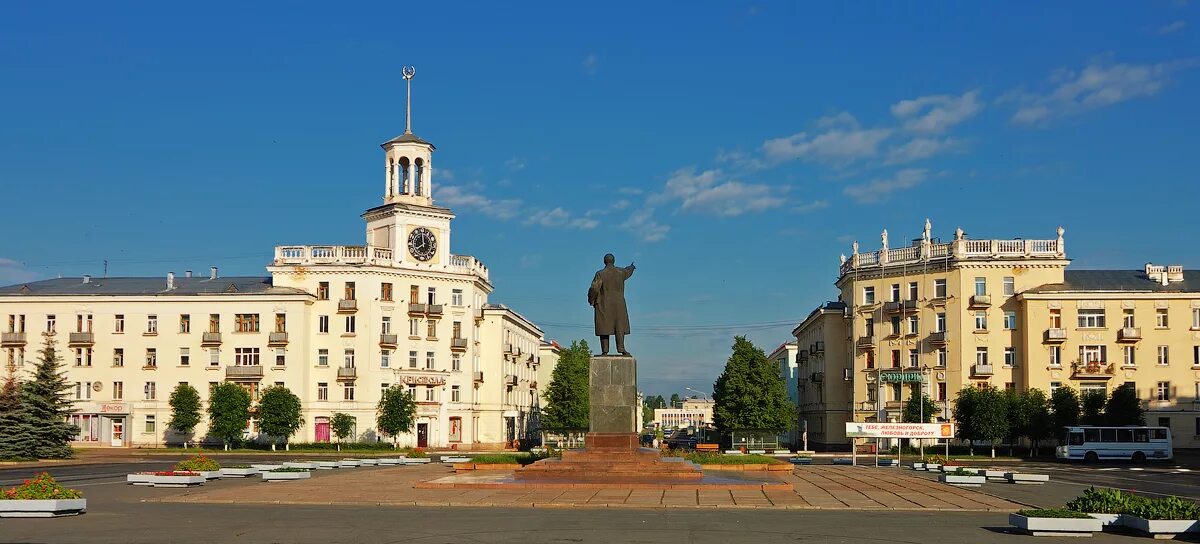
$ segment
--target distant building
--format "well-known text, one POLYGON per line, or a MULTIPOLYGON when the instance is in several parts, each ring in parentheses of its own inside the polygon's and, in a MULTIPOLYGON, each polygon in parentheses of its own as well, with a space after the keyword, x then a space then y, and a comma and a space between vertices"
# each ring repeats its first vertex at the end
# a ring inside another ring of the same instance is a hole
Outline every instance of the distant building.
POLYGON ((796 408, 795 416, 793 420, 793 429, 779 437, 779 442, 794 446, 801 443, 801 427, 799 415, 800 398, 799 391, 799 376, 797 366, 797 358, 798 348, 795 340, 780 345, 768 355, 768 359, 775 363, 785 387, 789 399, 796 408))
POLYGON ((682 408, 658 408, 654 410, 654 423, 661 428, 683 428, 691 426, 700 427, 712 424, 713 420, 713 401, 709 399, 692 399, 683 399, 682 408))

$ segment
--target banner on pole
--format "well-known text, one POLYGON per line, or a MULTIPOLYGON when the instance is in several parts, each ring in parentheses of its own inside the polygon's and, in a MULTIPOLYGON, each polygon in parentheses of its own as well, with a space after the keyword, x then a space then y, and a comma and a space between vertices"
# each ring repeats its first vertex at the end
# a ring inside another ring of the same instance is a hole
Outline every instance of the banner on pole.
POLYGON ((937 423, 931 424, 909 423, 852 422, 846 422, 846 436, 852 438, 903 438, 926 439, 943 439, 954 438, 954 425, 950 423, 937 423))

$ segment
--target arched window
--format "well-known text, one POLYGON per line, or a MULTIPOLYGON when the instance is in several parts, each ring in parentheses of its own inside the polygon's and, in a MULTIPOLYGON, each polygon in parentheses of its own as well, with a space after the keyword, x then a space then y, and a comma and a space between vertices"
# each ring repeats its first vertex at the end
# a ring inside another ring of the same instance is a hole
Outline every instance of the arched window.
POLYGON ((422 195, 422 186, 424 179, 424 162, 422 158, 418 158, 414 160, 415 168, 415 195, 422 195))
POLYGON ((409 161, 406 157, 402 157, 397 161, 400 170, 401 184, 400 182, 401 194, 408 194, 411 188, 410 183, 410 165, 409 161))
POLYGON ((396 173, 396 164, 389 161, 388 168, 389 166, 386 192, 389 197, 395 193, 396 173))

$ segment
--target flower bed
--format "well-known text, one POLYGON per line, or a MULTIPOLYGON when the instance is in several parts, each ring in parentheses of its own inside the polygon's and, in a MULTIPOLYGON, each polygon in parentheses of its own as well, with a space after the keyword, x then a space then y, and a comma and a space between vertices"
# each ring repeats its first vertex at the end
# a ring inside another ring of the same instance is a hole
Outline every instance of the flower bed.
POLYGON ((245 477, 257 475, 260 471, 249 465, 232 465, 234 466, 221 467, 220 472, 223 477, 245 477))
POLYGON ((1049 481, 1049 476, 1041 474, 1031 474, 1010 472, 1005 474, 1008 481, 1015 484, 1023 484, 1040 485, 1049 481))
POLYGON ((204 476, 206 480, 211 479, 216 479, 221 476, 220 465, 215 459, 201 455, 197 455, 186 460, 178 462, 175 466, 176 471, 196 472, 204 476))
POLYGON ((43 472, 13 488, 0 490, 0 517, 58 517, 82 514, 86 511, 86 500, 78 490, 65 488, 59 484, 47 473, 43 472))
POLYGON ((965 470, 960 467, 955 470, 939 475, 939 481, 945 483, 961 487, 978 487, 985 483, 986 479, 983 475, 976 474, 975 472, 965 470))
POLYGON ((1094 532, 1102 529, 1101 521, 1085 514, 1063 509, 1037 509, 1033 510, 1022 510, 1009 515, 1009 523, 1026 533, 1036 536, 1090 536, 1094 532))
POLYGON ((1183 533, 1200 533, 1200 506, 1191 501, 1172 496, 1158 499, 1152 499, 1117 490, 1088 488, 1082 495, 1067 503, 1067 507, 1073 511, 1080 512, 1093 518, 1106 527, 1124 526, 1157 538, 1173 538, 1183 533))
POLYGON ((280 468, 260 473, 263 481, 282 481, 306 479, 312 478, 310 469, 296 468, 280 468))
POLYGON ((155 487, 170 487, 174 488, 195 486, 202 485, 206 480, 205 476, 198 472, 186 471, 161 471, 157 472, 149 472, 139 473, 142 479, 133 483, 155 487))
POLYGON ((284 468, 284 464, 272 463, 252 463, 250 467, 257 469, 261 471, 266 471, 284 468))

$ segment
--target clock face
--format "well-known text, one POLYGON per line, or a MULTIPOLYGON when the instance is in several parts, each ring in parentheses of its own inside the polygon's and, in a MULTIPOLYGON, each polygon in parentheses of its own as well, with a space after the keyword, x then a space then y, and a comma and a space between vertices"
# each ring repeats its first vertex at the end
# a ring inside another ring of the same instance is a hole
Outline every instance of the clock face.
POLYGON ((408 239, 408 248, 411 255, 415 258, 421 261, 427 261, 435 255, 436 251, 436 238, 432 231, 423 227, 419 227, 410 232, 408 239))

